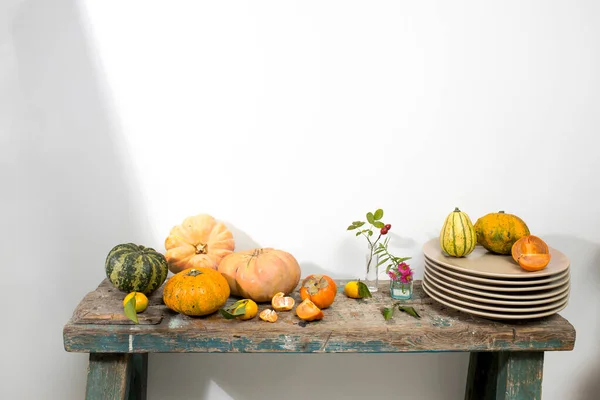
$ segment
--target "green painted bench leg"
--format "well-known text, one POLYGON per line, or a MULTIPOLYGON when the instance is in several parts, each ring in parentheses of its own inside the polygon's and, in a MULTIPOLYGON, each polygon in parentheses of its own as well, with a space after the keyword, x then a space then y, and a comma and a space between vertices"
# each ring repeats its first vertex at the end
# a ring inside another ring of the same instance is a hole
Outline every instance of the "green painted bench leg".
POLYGON ((130 378, 132 367, 131 356, 128 354, 104 353, 90 353, 86 389, 86 400, 92 400, 113 399, 126 400, 128 395, 130 378))
POLYGON ((541 400, 544 352, 473 352, 470 356, 469 368, 465 396, 465 400, 541 400))
POLYGON ((132 370, 133 374, 131 379, 131 383, 129 393, 129 400, 146 400, 147 388, 147 380, 148 358, 148 353, 137 353, 132 355, 132 370))

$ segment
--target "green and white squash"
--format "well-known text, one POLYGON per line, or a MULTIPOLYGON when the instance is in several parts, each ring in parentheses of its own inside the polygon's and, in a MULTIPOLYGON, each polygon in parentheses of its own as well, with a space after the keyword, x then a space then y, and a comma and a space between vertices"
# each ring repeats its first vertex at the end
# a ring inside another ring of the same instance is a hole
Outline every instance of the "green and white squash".
POLYGON ((166 279, 168 272, 168 265, 164 255, 151 248, 130 243, 116 245, 108 254, 105 263, 106 276, 115 287, 127 293, 134 292, 140 292, 146 294, 150 294, 160 287, 166 279))
POLYGON ((474 227, 468 215, 461 211, 457 208, 446 217, 443 227, 440 233, 440 245, 442 250, 450 256, 455 257, 465 257, 474 250, 477 243, 477 235, 474 227))

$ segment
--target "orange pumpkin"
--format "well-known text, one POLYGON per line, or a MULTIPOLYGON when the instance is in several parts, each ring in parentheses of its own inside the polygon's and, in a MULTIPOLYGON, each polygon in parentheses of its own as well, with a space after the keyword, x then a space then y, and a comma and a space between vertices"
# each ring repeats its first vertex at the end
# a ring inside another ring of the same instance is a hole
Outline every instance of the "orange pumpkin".
POLYGON ((270 302, 274 295, 280 292, 287 294, 291 293, 296 287, 300 279, 301 271, 298 262, 291 254, 284 251, 271 248, 258 248, 250 250, 235 252, 225 257, 218 266, 218 270, 227 280, 233 295, 249 298, 257 302, 270 302))
POLYGON ((334 280, 326 275, 314 274, 306 277, 303 281, 300 290, 300 296, 302 300, 309 299, 319 308, 322 309, 328 308, 334 301, 337 291, 337 286, 334 280))
POLYGON ((188 269, 180 272, 168 279, 164 286, 163 293, 163 300, 166 306, 172 310, 179 313, 190 316, 201 316, 211 314, 217 311, 224 306, 230 294, 230 289, 226 279, 219 272, 209 268, 201 268, 188 269))
POLYGON ((223 223, 216 221, 212 216, 205 214, 187 217, 180 225, 173 227, 165 241, 166 252, 165 257, 171 272, 176 273, 189 268, 211 268, 216 270, 219 263, 223 258, 234 251, 234 240, 232 234, 223 223))

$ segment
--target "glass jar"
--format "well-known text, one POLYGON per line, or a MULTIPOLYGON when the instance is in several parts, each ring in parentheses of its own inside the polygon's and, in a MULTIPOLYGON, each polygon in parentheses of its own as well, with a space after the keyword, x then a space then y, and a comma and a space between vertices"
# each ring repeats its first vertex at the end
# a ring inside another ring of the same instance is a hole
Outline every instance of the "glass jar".
POLYGON ((410 299, 412 297, 413 289, 413 281, 407 282, 409 283, 404 283, 399 280, 390 280, 390 294, 393 299, 404 300, 410 299))

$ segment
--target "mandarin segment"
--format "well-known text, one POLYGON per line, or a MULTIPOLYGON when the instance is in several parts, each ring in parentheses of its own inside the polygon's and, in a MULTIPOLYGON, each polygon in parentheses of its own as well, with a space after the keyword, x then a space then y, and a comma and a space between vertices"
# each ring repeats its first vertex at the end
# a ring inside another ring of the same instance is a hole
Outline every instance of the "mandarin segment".
POLYGON ((295 304, 295 300, 289 296, 285 296, 284 292, 280 292, 275 294, 271 302, 273 308, 277 311, 288 311, 293 308, 295 304))
POLYGON ((269 309, 265 309, 259 314, 259 318, 265 321, 273 323, 277 321, 278 317, 276 311, 269 309))

